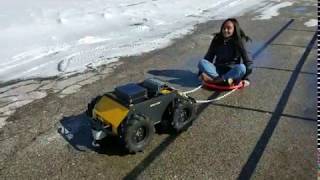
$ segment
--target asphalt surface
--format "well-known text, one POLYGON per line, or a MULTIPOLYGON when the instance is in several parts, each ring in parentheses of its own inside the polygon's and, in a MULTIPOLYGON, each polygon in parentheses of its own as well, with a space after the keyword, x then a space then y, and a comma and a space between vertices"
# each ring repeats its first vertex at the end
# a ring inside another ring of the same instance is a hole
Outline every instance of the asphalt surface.
MULTIPOLYGON (((84 113, 87 103, 96 96, 128 82, 137 82, 149 77, 157 77, 168 81, 172 86, 182 89, 191 89, 200 84, 196 76, 197 70, 196 65, 206 52, 212 37, 212 33, 218 31, 221 21, 212 21, 198 26, 194 33, 176 41, 169 47, 139 56, 123 58, 121 65, 111 74, 103 79, 81 88, 79 92, 60 98, 54 93, 20 108, 7 120, 7 124, 0 130, 0 179, 198 179, 313 179, 317 178, 316 123, 317 112, 316 107, 316 50, 315 39, 316 27, 307 27, 303 24, 316 16, 316 7, 302 1, 280 11, 280 15, 269 20, 252 20, 254 13, 238 18, 242 27, 253 40, 249 45, 249 50, 254 58, 254 69, 249 87, 238 91, 220 101, 210 104, 198 105, 198 117, 188 131, 178 135, 171 135, 164 133, 158 133, 142 153, 128 155, 118 143, 109 138, 105 143, 102 150, 97 150, 92 147, 88 120, 84 113)), ((216 96, 213 92, 202 89, 191 95, 198 99, 207 99, 216 96)))

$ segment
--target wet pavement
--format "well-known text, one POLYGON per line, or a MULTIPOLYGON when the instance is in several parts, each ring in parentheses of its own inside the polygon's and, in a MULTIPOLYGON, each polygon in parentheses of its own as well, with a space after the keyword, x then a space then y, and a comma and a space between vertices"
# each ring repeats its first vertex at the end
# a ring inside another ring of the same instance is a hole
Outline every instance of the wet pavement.
MULTIPOLYGON (((0 132, 0 179, 161 179, 315 179, 317 174, 316 127, 316 96, 316 46, 312 40, 316 32, 316 27, 308 27, 303 24, 316 16, 316 7, 302 1, 280 11, 280 15, 269 20, 252 20, 254 14, 248 14, 238 19, 244 30, 252 37, 253 41, 248 47, 254 58, 254 71, 250 77, 251 85, 247 88, 238 91, 220 101, 210 104, 198 105, 198 117, 188 131, 178 135, 157 134, 143 152, 134 155, 126 153, 120 145, 111 138, 107 139, 102 149, 98 150, 92 147, 88 120, 84 113, 87 103, 96 96, 128 82, 137 82, 149 77, 157 77, 167 80, 170 85, 180 89, 192 89, 198 85, 196 63, 206 52, 212 37, 212 33, 218 31, 221 21, 212 21, 198 26, 194 33, 178 40, 169 47, 139 56, 124 58, 120 66, 102 76, 88 84, 81 82, 97 76, 90 74, 82 75, 76 86, 69 86, 68 82, 48 85, 58 91, 42 92, 43 85, 29 81, 19 87, 28 88, 32 92, 46 93, 44 98, 38 98, 29 104, 14 110, 9 116, 1 115, 7 118, 0 132), (72 93, 75 88, 78 92, 72 93)), ((202 89, 191 95, 198 99, 205 99, 213 97, 213 92, 202 89)), ((13 94, 5 98, 17 98, 19 91, 12 91, 17 88, 2 90, 13 94)))

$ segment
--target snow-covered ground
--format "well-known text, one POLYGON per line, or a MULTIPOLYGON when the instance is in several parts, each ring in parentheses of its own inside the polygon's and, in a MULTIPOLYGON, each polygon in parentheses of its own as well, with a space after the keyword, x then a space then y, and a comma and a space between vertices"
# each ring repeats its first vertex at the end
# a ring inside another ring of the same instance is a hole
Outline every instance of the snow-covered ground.
POLYGON ((66 1, 60 0, 28 0, 22 1, 16 0, 0 1, 0 82, 18 79, 29 79, 35 77, 63 76, 63 75, 82 71, 115 61, 120 57, 134 55, 149 51, 166 46, 175 38, 180 37, 192 31, 196 24, 213 19, 220 19, 233 16, 240 16, 244 13, 255 10, 260 9, 261 13, 260 19, 265 19, 277 15, 278 9, 292 4, 292 2, 273 0, 205 0, 200 1, 196 0, 154 0, 150 1, 138 0, 123 0, 119 1, 107 0, 70 0, 66 1))

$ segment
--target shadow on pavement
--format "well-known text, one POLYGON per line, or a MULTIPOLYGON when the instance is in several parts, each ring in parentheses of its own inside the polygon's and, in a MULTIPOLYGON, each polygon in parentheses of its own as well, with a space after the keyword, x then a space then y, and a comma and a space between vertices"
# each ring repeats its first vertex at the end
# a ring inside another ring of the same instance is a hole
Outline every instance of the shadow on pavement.
MULTIPOLYGON (((116 155, 121 156, 128 155, 130 154, 121 143, 118 137, 112 136, 108 136, 99 142, 100 146, 96 147, 92 145, 93 138, 92 137, 90 123, 88 118, 85 113, 76 116, 64 117, 60 122, 61 126, 58 128, 58 132, 75 150, 84 152, 89 151, 94 151, 100 154, 112 155, 116 155)), ((156 127, 156 134, 170 134, 175 135, 171 129, 164 129, 159 123, 156 127)))
POLYGON ((94 151, 100 154, 114 155, 123 156, 129 154, 121 145, 116 137, 109 137, 100 142, 100 147, 96 147, 92 145, 93 138, 92 137, 89 119, 88 118, 85 113, 83 113, 75 116, 65 117, 60 121, 61 126, 58 130, 58 133, 75 149, 83 152, 90 151, 94 151))
POLYGON ((192 72, 189 70, 171 69, 167 69, 163 70, 151 70, 147 72, 150 74, 156 76, 162 77, 166 77, 170 78, 169 80, 165 80, 170 83, 179 85, 183 87, 196 87, 198 86, 200 82, 199 81, 196 73, 192 72), (174 79, 171 79, 172 77, 174 79))
POLYGON ((288 82, 274 111, 267 125, 257 143, 249 157, 247 161, 243 167, 237 179, 242 180, 250 179, 252 176, 270 140, 277 125, 280 120, 281 116, 283 113, 288 101, 292 91, 298 78, 300 72, 317 38, 317 33, 315 33, 313 37, 309 43, 306 49, 295 68, 288 82))
POLYGON ((140 174, 160 155, 170 144, 174 142, 177 137, 179 137, 180 134, 176 134, 178 135, 171 135, 165 138, 151 153, 144 159, 129 173, 122 179, 124 180, 128 180, 137 179, 140 174))

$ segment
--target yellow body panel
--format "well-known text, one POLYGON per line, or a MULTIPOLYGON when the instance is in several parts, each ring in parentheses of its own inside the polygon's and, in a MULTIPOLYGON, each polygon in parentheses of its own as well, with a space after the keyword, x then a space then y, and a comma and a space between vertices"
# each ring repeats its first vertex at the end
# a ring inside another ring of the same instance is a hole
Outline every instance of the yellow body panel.
POLYGON ((129 111, 129 109, 110 98, 105 96, 103 96, 100 100, 95 106, 94 111, 94 118, 96 118, 100 120, 106 124, 112 125, 112 129, 113 133, 118 134, 117 129, 123 120, 127 115, 129 111))
POLYGON ((160 93, 164 94, 168 94, 172 92, 172 91, 167 89, 164 89, 160 90, 160 93))

